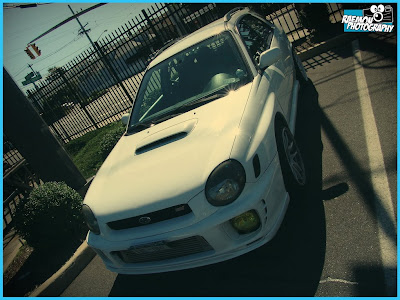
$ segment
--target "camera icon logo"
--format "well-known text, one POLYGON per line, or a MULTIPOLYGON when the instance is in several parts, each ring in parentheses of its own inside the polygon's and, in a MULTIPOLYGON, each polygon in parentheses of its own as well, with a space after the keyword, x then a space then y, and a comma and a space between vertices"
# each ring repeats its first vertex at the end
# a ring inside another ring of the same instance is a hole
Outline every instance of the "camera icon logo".
POLYGON ((372 18, 373 22, 376 23, 392 23, 393 21, 393 10, 391 6, 387 5, 380 4, 378 5, 373 5, 369 8, 367 9, 363 9, 363 16, 372 18))
POLYGON ((372 5, 370 9, 370 10, 373 14, 373 18, 375 22, 381 22, 383 19, 383 13, 385 10, 384 6, 381 4, 379 5, 372 5))

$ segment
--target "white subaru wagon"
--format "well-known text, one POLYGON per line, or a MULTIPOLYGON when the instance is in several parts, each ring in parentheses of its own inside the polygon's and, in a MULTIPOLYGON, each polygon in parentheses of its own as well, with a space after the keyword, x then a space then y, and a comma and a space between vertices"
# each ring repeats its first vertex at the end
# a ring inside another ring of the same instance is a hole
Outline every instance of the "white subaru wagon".
POLYGON ((265 244, 272 239, 280 227, 289 203, 289 192, 302 188, 306 183, 305 169, 301 155, 293 136, 295 126, 299 85, 307 80, 306 72, 282 29, 247 9, 240 8, 231 11, 222 18, 179 40, 165 46, 148 66, 138 91, 131 113, 123 119, 127 125, 126 132, 116 145, 98 172, 85 197, 83 210, 89 229, 86 241, 102 259, 109 270, 119 273, 132 274, 156 273, 196 267, 216 263, 239 256, 265 244))

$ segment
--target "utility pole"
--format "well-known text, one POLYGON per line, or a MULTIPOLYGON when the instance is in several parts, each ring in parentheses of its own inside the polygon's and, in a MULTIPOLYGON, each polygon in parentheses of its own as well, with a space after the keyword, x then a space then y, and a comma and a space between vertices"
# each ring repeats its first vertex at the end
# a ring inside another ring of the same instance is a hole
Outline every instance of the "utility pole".
POLYGON ((33 71, 31 72, 36 73, 32 67, 32 64, 28 64, 28 67, 33 71))
POLYGON ((80 26, 83 33, 85 33, 86 36, 94 49, 96 49, 96 46, 95 45, 88 34, 86 29, 84 27, 79 20, 79 19, 75 14, 70 5, 68 5, 68 6, 72 13, 75 18, 80 26))
POLYGON ((80 22, 78 18, 75 14, 69 4, 68 6, 72 13, 79 24, 81 28, 82 32, 84 32, 89 41, 94 49, 96 51, 103 62, 105 66, 109 70, 111 75, 115 78, 116 82, 120 85, 122 89, 131 103, 133 103, 133 99, 131 97, 129 93, 123 84, 117 73, 115 71, 105 54, 102 50, 100 46, 98 45, 97 41, 95 42, 92 41, 87 32, 80 22))
MULTIPOLYGON (((32 64, 28 64, 28 66, 32 71, 35 75, 36 73, 32 67, 32 64)), ((35 82, 36 81, 32 82, 36 90, 38 90, 38 88, 35 83, 35 82)))

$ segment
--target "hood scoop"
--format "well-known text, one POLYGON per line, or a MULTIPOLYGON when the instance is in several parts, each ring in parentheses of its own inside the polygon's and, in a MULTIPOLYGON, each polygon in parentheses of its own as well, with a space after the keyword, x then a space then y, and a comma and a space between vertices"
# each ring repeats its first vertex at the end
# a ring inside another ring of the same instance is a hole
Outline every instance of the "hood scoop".
POLYGON ((197 119, 192 119, 172 126, 161 130, 152 134, 145 138, 140 142, 138 144, 135 153, 136 155, 140 155, 155 149, 177 141, 186 137, 193 129, 197 123, 197 119))
POLYGON ((163 146, 181 139, 187 136, 188 133, 186 132, 180 132, 178 133, 161 139, 151 143, 143 146, 139 148, 137 148, 136 153, 136 155, 139 155, 144 153, 155 149, 163 146))

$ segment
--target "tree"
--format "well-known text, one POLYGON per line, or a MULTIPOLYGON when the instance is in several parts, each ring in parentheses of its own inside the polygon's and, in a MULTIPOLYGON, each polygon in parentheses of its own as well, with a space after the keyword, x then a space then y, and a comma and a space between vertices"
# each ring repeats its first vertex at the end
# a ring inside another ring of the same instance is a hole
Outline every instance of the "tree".
POLYGON ((52 67, 48 69, 48 74, 46 76, 46 80, 51 81, 57 80, 57 79, 61 78, 61 76, 60 72, 61 72, 64 70, 60 67, 52 67))

